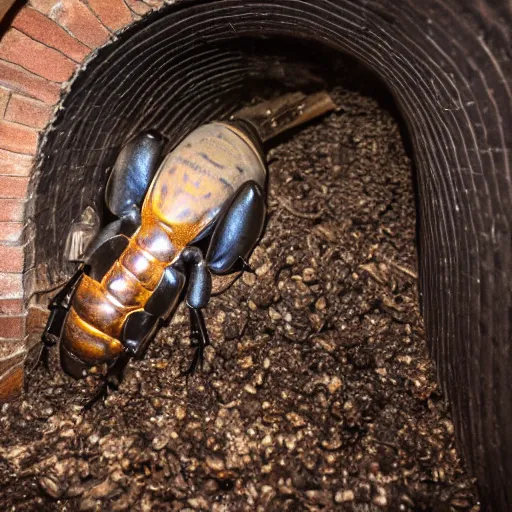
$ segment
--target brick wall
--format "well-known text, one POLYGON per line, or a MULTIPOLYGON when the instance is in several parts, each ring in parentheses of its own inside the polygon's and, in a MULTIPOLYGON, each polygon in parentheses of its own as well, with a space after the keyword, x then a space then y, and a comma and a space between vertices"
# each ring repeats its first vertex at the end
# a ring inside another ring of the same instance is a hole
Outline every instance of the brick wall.
POLYGON ((23 273, 28 270, 24 258, 24 245, 25 207, 29 192, 29 180, 34 167, 41 135, 50 122, 66 84, 94 50, 116 37, 114 33, 167 3, 162 0, 31 0, 14 14, 0 41, 0 402, 21 392, 23 381, 23 361, 25 356, 27 311, 23 287, 23 273), (2 375, 14 374, 9 386, 2 384, 2 375))

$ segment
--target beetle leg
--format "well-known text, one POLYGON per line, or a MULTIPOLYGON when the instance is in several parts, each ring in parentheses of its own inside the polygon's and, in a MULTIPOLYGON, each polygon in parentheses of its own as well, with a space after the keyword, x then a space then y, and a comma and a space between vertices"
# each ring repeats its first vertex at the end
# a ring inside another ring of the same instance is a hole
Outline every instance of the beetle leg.
MULTIPOLYGON (((129 244, 129 238, 122 234, 117 234, 101 241, 98 246, 94 242, 90 252, 87 252, 84 262, 90 269, 87 275, 99 283, 105 275, 111 268, 129 244)), ((118 221, 111 224, 116 224, 118 221)))
POLYGON ((240 256, 239 259, 240 264, 242 272, 246 272, 254 274, 256 273, 254 268, 250 266, 250 265, 244 258, 240 256))
POLYGON ((123 379, 126 367, 132 356, 132 353, 126 352, 120 355, 115 362, 108 368, 106 379, 106 384, 109 389, 117 390, 123 379))
POLYGON ((127 365, 134 354, 129 350, 125 350, 113 363, 108 366, 107 372, 102 382, 93 396, 85 404, 83 408, 84 411, 90 410, 94 404, 107 398, 109 390, 117 390, 122 382, 127 365))
POLYGON ((168 317, 177 306, 183 289, 185 284, 185 275, 177 268, 173 266, 169 266, 165 270, 157 286, 145 306, 144 310, 131 313, 128 317, 123 328, 122 341, 126 351, 138 359, 142 358, 147 348, 149 342, 152 338, 160 321, 168 317))
POLYGON ((187 265, 189 272, 189 283, 186 296, 186 302, 189 308, 198 309, 202 309, 206 307, 210 298, 212 285, 210 272, 206 264, 202 251, 198 247, 190 246, 184 249, 180 257, 181 261, 187 265))
POLYGON ((89 244, 81 257, 81 261, 89 267, 88 275, 93 279, 100 281, 127 246, 129 241, 129 237, 133 234, 140 225, 140 209, 135 205, 125 213, 122 218, 112 222, 103 227, 96 236, 89 244))
POLYGON ((84 264, 80 266, 63 288, 52 298, 49 305, 50 315, 43 333, 42 338, 43 344, 47 347, 53 346, 57 344, 60 338, 61 333, 65 318, 69 310, 74 293, 81 278, 85 271, 84 264))
POLYGON ((163 144, 162 137, 152 132, 146 132, 137 136, 123 147, 115 163, 107 184, 105 195, 105 202, 110 211, 119 218, 102 229, 98 235, 88 246, 83 257, 84 261, 91 266, 91 277, 99 282, 129 243, 129 239, 141 224, 141 217, 140 210, 144 197, 159 166, 163 144))
POLYGON ((242 270, 253 271, 245 260, 250 253, 260 237, 263 230, 266 209, 263 192, 260 186, 254 181, 249 181, 240 187, 229 205, 216 223, 205 260, 201 251, 196 247, 187 247, 182 254, 182 260, 192 266, 187 294, 187 304, 190 311, 191 333, 191 345, 196 348, 195 354, 189 367, 183 374, 189 375, 194 373, 198 363, 202 366, 204 354, 204 349, 210 342, 201 309, 207 306, 211 293, 211 272, 217 274, 225 274, 236 270, 236 265, 241 265, 242 270))
POLYGON ((166 319, 178 305, 181 294, 184 288, 186 279, 184 274, 178 266, 173 265, 166 268, 159 282, 145 306, 145 311, 156 317, 166 319))
POLYGON ((82 409, 83 412, 88 411, 99 401, 102 401, 106 399, 108 395, 108 388, 106 380, 97 390, 93 396, 85 403, 82 409))
POLYGON ((236 265, 242 263, 244 267, 248 267, 246 260, 261 236, 264 226, 266 210, 263 189, 255 181, 249 181, 240 187, 229 205, 217 222, 211 238, 206 257, 208 268, 215 274, 227 274, 236 269, 236 265))
POLYGON ((123 342, 125 350, 113 363, 108 366, 107 372, 102 382, 91 399, 87 401, 83 408, 84 411, 91 409, 94 404, 101 400, 104 400, 108 395, 109 390, 117 390, 123 380, 125 371, 128 364, 132 357, 136 356, 141 345, 146 345, 146 343, 152 336, 158 323, 158 319, 143 311, 139 311, 130 315, 124 326, 123 333, 123 342), (145 318, 141 318, 137 313, 145 314, 145 318))
POLYGON ((50 314, 41 338, 43 345, 40 356, 40 360, 45 368, 49 371, 49 349, 57 344, 60 339, 65 319, 71 306, 71 302, 76 289, 81 278, 84 273, 84 264, 80 266, 63 288, 52 298, 49 304, 50 314))
POLYGON ((130 314, 127 319, 124 326, 122 336, 122 342, 126 353, 133 357, 141 359, 145 352, 149 341, 155 333, 159 323, 159 317, 153 315, 144 310, 136 311, 130 314))
POLYGON ((199 361, 201 368, 203 363, 204 348, 209 345, 210 342, 202 311, 207 305, 211 296, 212 284, 211 275, 204 259, 202 251, 198 247, 191 246, 184 249, 181 256, 181 261, 189 268, 189 282, 186 297, 186 303, 189 309, 191 331, 190 329, 191 346, 196 349, 191 363, 189 367, 183 374, 187 376, 193 374, 199 361))
POLYGON ((109 366, 104 380, 95 393, 92 398, 89 399, 83 407, 84 411, 90 410, 98 401, 101 401, 107 398, 109 389, 117 390, 123 379, 125 370, 128 363, 132 356, 130 353, 126 352, 119 356, 113 364, 109 366))
POLYGON ((191 375, 195 372, 198 362, 202 370, 204 358, 204 350, 210 343, 210 341, 205 322, 204 317, 200 309, 189 308, 190 318, 190 327, 191 347, 196 349, 189 368, 182 373, 183 375, 187 376, 191 375))
POLYGON ((105 192, 105 202, 110 211, 119 218, 125 217, 132 209, 134 205, 140 207, 156 172, 160 164, 163 141, 161 136, 153 132, 145 132, 138 135, 122 148, 117 158, 107 184, 105 192))

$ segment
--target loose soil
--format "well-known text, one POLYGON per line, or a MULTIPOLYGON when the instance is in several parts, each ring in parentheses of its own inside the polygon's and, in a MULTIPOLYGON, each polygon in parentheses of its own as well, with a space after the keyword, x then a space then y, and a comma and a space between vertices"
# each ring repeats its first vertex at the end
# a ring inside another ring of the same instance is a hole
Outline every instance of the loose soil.
POLYGON ((50 375, 41 366, 32 373, 24 398, 1 409, 0 500, 2 510, 114 511, 163 510, 260 511, 340 510, 345 511, 479 511, 475 486, 464 471, 455 447, 454 430, 444 397, 436 384, 435 369, 429 360, 418 300, 415 236, 415 207, 411 167, 394 114, 370 96, 339 88, 331 92, 341 109, 279 141, 270 151, 269 218, 265 234, 250 260, 256 274, 245 273, 231 288, 211 300, 206 313, 212 344, 207 350, 203 370, 187 380, 179 374, 190 360, 187 313, 181 306, 170 325, 159 332, 144 360, 133 362, 120 389, 85 413, 81 409, 98 384, 94 375, 78 383, 63 375, 53 354, 50 375))

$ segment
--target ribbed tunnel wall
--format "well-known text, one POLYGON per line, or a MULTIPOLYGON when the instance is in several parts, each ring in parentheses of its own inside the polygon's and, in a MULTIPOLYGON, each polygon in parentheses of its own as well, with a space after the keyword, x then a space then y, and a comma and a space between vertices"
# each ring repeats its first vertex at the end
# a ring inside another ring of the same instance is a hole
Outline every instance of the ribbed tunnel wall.
POLYGON ((428 335, 441 382, 452 402, 458 439, 471 469, 478 476, 483 495, 499 510, 508 510, 512 504, 510 481, 512 474, 512 403, 510 390, 511 286, 511 235, 512 178, 510 170, 511 120, 510 8, 506 2, 473 2, 477 8, 470 10, 464 1, 368 1, 364 2, 279 0, 270 2, 221 0, 210 2, 181 2, 129 28, 116 42, 100 50, 74 82, 40 150, 40 163, 32 178, 32 191, 36 193, 28 209, 29 232, 36 236, 27 250, 27 276, 38 276, 38 280, 27 279, 26 296, 43 284, 54 284, 66 276, 61 273, 64 233, 86 205, 97 203, 106 172, 122 142, 147 126, 167 134, 170 147, 196 125, 232 110, 243 93, 252 65, 237 48, 237 39, 276 36, 316 41, 359 59, 383 79, 395 97, 408 126, 418 172, 421 284, 428 335))

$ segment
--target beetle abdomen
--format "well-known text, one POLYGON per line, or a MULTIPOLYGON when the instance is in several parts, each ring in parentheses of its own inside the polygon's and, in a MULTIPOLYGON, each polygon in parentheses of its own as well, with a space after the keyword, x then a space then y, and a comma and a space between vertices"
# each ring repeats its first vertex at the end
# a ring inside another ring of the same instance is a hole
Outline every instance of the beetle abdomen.
POLYGON ((193 132, 173 151, 163 161, 143 204, 142 213, 143 220, 150 218, 160 221, 172 230, 172 242, 180 245, 185 246, 204 230, 215 218, 222 208, 245 182, 254 181, 263 187, 266 177, 266 169, 262 157, 250 139, 240 129, 223 123, 212 123, 200 127, 193 132))
MULTIPOLYGON (((72 305, 65 322, 62 338, 63 348, 73 357, 87 366, 113 361, 124 350, 120 340, 125 322, 131 313, 142 310, 149 299, 161 278, 165 268, 178 253, 177 247, 171 242, 169 233, 159 223, 143 222, 141 228, 131 237, 128 245, 99 282, 86 275, 83 276, 74 294, 72 305)), ((73 377, 81 377, 82 368, 79 372, 72 372, 73 377)))
POLYGON ((128 313, 135 308, 122 304, 106 294, 102 284, 89 277, 84 275, 73 297, 72 306, 77 315, 85 322, 111 337, 117 338, 120 336, 125 318, 128 313))
POLYGON ((122 352, 123 348, 120 341, 109 336, 82 319, 72 306, 68 314, 64 328, 62 342, 65 348, 80 360, 90 365, 101 363, 114 359, 122 352))

